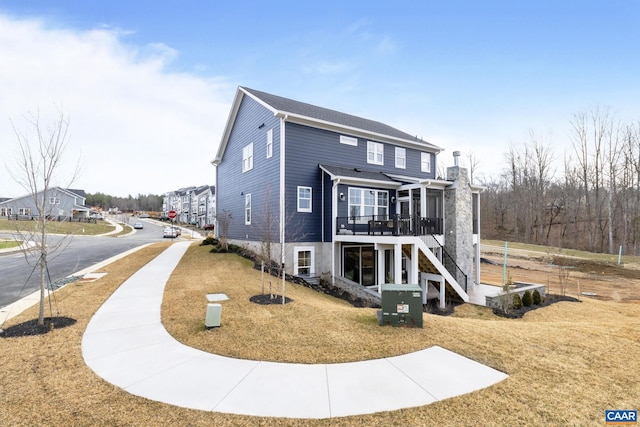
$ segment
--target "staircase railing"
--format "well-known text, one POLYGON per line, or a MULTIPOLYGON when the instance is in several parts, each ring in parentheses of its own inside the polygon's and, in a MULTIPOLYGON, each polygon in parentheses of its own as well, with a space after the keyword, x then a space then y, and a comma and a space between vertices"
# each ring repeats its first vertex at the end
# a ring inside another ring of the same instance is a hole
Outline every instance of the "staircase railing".
POLYGON ((437 243, 441 250, 443 259, 443 264, 449 273, 460 283, 458 279, 459 277, 463 277, 463 282, 465 292, 469 291, 468 290, 468 277, 466 273, 461 269, 455 260, 446 250, 442 244, 438 241, 436 237, 432 235, 433 240, 437 243))

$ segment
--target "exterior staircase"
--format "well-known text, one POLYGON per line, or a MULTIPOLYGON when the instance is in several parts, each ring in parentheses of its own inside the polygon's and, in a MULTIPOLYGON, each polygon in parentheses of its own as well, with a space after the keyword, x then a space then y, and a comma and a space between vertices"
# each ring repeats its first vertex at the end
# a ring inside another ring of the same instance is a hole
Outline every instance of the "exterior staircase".
MULTIPOLYGON (((464 288, 460 285, 432 251, 427 246, 422 239, 415 237, 412 242, 414 244, 418 246, 418 264, 420 271, 440 275, 444 278, 447 286, 449 288, 465 302, 469 302, 469 297, 464 288)), ((402 248, 404 254, 410 258, 411 252, 410 245, 403 245, 402 248)))

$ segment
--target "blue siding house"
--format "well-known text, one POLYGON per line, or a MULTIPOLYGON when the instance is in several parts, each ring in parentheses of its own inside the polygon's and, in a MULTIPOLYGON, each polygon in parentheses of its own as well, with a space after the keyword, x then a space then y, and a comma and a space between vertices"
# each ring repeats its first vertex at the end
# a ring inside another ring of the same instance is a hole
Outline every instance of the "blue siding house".
POLYGON ((424 298, 436 298, 444 308, 446 295, 455 295, 468 302, 468 289, 479 282, 479 253, 478 208, 480 188, 470 185, 466 169, 456 165, 447 169, 447 178, 436 177, 436 161, 441 148, 385 124, 244 87, 239 87, 216 155, 212 163, 216 168, 216 212, 229 218, 226 236, 231 242, 249 247, 278 263, 284 263, 287 273, 312 279, 321 277, 354 293, 378 296, 384 283, 413 283, 422 285, 424 298))

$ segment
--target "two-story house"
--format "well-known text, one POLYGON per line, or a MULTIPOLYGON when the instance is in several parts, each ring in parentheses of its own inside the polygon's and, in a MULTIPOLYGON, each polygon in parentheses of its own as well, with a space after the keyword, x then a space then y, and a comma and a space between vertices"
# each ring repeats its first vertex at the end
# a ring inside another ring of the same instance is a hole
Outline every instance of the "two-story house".
POLYGON ((443 308, 446 295, 456 294, 461 300, 468 301, 467 289, 479 281, 479 244, 478 219, 479 189, 470 184, 466 170, 456 165, 448 169, 446 179, 436 177, 436 160, 441 148, 385 124, 240 86, 237 91, 217 153, 212 163, 216 166, 216 211, 230 217, 226 237, 234 243, 247 245, 258 251, 270 240, 273 261, 284 263, 287 273, 312 278, 322 275, 341 287, 379 293, 384 283, 404 283, 421 284, 425 298, 438 298, 443 308))
POLYGON ((0 203, 0 217, 7 217, 17 219, 31 219, 39 215, 39 210, 36 201, 40 204, 40 208, 46 216, 60 220, 80 220, 89 218, 91 207, 85 205, 86 201, 86 194, 84 190, 72 189, 67 189, 59 187, 52 187, 45 193, 41 191, 34 195, 30 194, 6 200, 0 203))

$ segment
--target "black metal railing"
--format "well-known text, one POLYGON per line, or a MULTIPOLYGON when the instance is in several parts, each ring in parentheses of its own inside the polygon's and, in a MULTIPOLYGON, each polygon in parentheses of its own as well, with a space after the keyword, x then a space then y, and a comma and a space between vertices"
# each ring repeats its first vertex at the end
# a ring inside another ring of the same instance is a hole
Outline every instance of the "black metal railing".
POLYGON ((464 286, 464 291, 467 292, 468 286, 468 277, 459 266, 453 257, 445 250, 444 246, 439 243, 435 236, 432 236, 434 241, 438 244, 441 250, 442 254, 442 260, 443 264, 447 270, 454 278, 459 284, 464 286))
POLYGON ((392 214, 394 215, 376 215, 360 216, 336 217, 336 226, 337 234, 356 234, 406 236, 411 235, 416 236, 438 234, 443 234, 443 218, 429 218, 406 215, 392 214))

